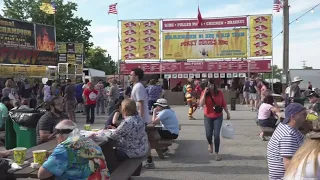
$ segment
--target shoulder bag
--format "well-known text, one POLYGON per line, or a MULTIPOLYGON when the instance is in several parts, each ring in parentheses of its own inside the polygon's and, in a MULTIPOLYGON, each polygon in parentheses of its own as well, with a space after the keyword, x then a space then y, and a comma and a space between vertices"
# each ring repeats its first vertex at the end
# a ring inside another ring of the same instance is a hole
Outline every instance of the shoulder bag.
MULTIPOLYGON (((210 92, 206 95, 210 95, 209 96, 213 104, 213 108, 216 113, 222 113, 223 109, 223 107, 219 105, 216 104, 213 97, 212 96, 210 92)), ((220 93, 219 91, 218 93, 220 93)))

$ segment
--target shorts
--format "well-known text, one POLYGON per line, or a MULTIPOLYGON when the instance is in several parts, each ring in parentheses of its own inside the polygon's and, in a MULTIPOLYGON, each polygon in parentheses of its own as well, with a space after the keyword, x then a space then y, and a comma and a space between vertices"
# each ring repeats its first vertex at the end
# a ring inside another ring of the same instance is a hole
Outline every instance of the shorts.
POLYGON ((249 95, 249 99, 252 100, 258 100, 257 97, 258 99, 257 93, 250 93, 249 95))
POLYGON ((251 93, 247 92, 243 92, 243 97, 247 99, 249 99, 249 94, 251 93))
POLYGON ((262 127, 268 127, 275 128, 276 126, 277 119, 271 118, 270 118, 263 120, 259 120, 259 125, 262 127))
POLYGON ((66 103, 66 112, 74 112, 76 108, 76 101, 74 100, 67 100, 66 103))
POLYGON ((76 98, 77 102, 78 103, 84 103, 84 101, 82 97, 78 97, 76 98))

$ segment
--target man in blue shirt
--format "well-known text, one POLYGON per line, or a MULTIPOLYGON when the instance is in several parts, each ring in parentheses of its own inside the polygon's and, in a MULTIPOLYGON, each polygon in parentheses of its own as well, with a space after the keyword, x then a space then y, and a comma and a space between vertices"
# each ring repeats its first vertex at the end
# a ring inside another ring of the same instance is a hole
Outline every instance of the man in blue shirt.
MULTIPOLYGON (((166 99, 161 98, 156 101, 154 110, 153 111, 152 124, 155 125, 162 124, 162 129, 158 130, 158 132, 162 139, 173 139, 171 140, 178 138, 179 132, 179 123, 177 117, 175 113, 169 106, 166 99)), ((155 168, 155 167, 154 163, 150 154, 147 158, 147 161, 144 166, 146 168, 151 169, 155 168)), ((167 148, 163 149, 163 153, 167 152, 170 149, 167 148)))
POLYGON ((6 107, 12 106, 11 99, 7 96, 8 97, 4 97, 1 99, 0 106, 0 130, 4 130, 5 124, 5 120, 7 119, 8 115, 8 108, 6 107))

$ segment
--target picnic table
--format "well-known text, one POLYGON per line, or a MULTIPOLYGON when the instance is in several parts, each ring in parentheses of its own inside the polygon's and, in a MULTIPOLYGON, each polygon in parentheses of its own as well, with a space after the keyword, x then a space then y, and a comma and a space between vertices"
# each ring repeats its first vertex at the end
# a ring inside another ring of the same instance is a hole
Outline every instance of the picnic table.
MULTIPOLYGON (((139 176, 141 171, 142 166, 142 162, 144 158, 128 159, 122 162, 118 161, 113 150, 115 146, 115 141, 111 139, 107 139, 106 141, 96 142, 101 148, 106 159, 110 173, 111 173, 111 179, 127 179, 133 176, 139 176), (123 169, 127 169, 124 173, 123 169)), ((27 149, 26 157, 25 161, 29 161, 27 164, 21 165, 22 169, 16 170, 8 170, 8 179, 13 180, 19 178, 38 178, 37 173, 38 175, 38 169, 29 167, 33 160, 33 155, 32 151, 38 150, 42 150, 44 149, 48 151, 53 151, 57 144, 56 140, 52 140, 45 143, 35 146, 31 148, 27 149)), ((45 180, 51 180, 55 179, 52 177, 45 180)))

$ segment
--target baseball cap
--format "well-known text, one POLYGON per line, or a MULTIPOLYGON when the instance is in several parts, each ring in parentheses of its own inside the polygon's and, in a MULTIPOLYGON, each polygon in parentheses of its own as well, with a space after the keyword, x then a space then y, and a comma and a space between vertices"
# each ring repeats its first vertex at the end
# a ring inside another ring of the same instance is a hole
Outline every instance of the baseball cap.
POLYGON ((167 107, 168 106, 167 101, 166 99, 162 98, 161 98, 157 100, 156 103, 153 104, 157 106, 167 107))
POLYGON ((294 115, 306 109, 305 108, 305 107, 298 103, 290 103, 285 109, 285 119, 281 122, 284 124, 286 124, 290 122, 290 118, 294 115))
POLYGON ((318 94, 314 92, 311 93, 307 96, 308 98, 313 97, 320 98, 319 94, 318 94))

